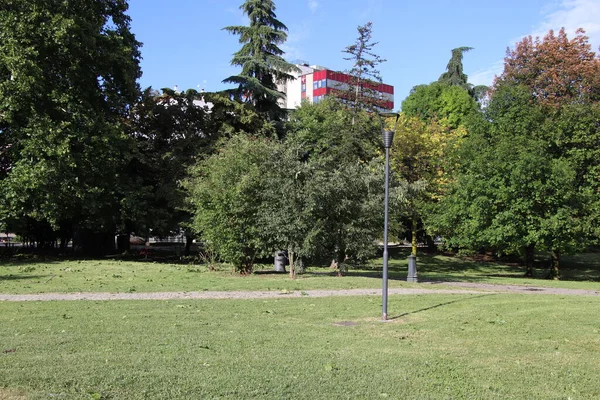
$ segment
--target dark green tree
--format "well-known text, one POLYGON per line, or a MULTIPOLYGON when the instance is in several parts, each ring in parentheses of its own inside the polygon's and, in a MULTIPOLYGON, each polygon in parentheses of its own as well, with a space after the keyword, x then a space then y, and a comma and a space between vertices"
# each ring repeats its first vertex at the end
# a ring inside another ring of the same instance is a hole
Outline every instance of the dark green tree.
POLYGON ((253 104, 259 113, 274 121, 279 121, 284 114, 277 101, 285 95, 277 89, 277 83, 294 78, 289 74, 297 68, 283 59, 284 52, 278 47, 287 40, 287 27, 276 18, 274 1, 270 0, 247 0, 239 7, 249 19, 249 26, 229 26, 222 29, 239 36, 239 42, 243 47, 234 54, 231 64, 242 68, 241 73, 224 79, 223 82, 238 85, 236 89, 231 91, 238 100, 253 104))
MULTIPOLYGON (((332 259, 342 273, 347 263, 359 261, 374 255, 376 249, 375 242, 381 233, 383 165, 380 155, 380 127, 378 121, 364 110, 349 110, 334 97, 317 104, 305 104, 293 114, 289 133, 284 143, 287 149, 295 153, 299 175, 295 176, 292 169, 288 169, 288 175, 284 180, 295 179, 296 193, 289 194, 300 207, 291 216, 291 221, 298 215, 305 229, 300 249, 303 255, 316 259, 332 259), (348 128, 353 121, 354 135, 348 135, 348 128)), ((284 196, 281 201, 288 202, 284 196)))
POLYGON ((109 249, 114 241, 115 227, 119 213, 121 170, 129 156, 129 143, 123 128, 123 119, 138 96, 140 45, 130 31, 127 2, 120 0, 77 0, 66 2, 55 2, 40 0, 5 0, 0 9, 0 128, 4 137, 0 145, 3 149, 2 158, 11 164, 1 176, 0 193, 2 207, 0 219, 23 222, 15 227, 23 229, 29 219, 75 237, 75 245, 85 251, 98 253, 109 249))
MULTIPOLYGON (((154 236, 168 236, 184 227, 190 218, 184 206, 185 195, 179 183, 186 177, 188 168, 198 160, 213 152, 215 142, 219 134, 208 130, 210 116, 207 103, 203 101, 203 95, 193 90, 179 92, 169 89, 163 89, 161 94, 148 87, 142 94, 140 101, 131 109, 127 123, 134 149, 133 155, 125 170, 124 179, 128 179, 125 186, 125 197, 122 202, 122 229, 127 235, 133 231, 142 236, 148 236, 151 229, 154 236)), ((191 238, 188 234, 188 245, 191 238)))
POLYGON ((464 89, 469 90, 471 86, 468 82, 468 76, 463 71, 463 54, 474 49, 471 47, 460 47, 458 48, 452 49, 452 56, 447 65, 447 70, 439 77, 438 82, 461 87, 464 89))

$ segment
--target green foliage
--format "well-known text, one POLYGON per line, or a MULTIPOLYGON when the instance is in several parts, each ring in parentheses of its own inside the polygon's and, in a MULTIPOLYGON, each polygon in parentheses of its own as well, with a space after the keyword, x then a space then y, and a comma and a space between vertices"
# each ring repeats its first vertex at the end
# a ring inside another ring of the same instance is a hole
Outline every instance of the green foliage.
POLYGON ((238 88, 232 92, 236 97, 254 105, 259 113, 273 120, 282 119, 283 113, 278 104, 278 100, 285 95, 277 90, 277 83, 293 78, 289 73, 295 70, 295 66, 285 61, 282 57, 284 53, 278 46, 284 43, 287 38, 287 27, 276 18, 274 1, 270 0, 247 0, 239 7, 250 20, 249 26, 230 26, 223 28, 231 33, 239 36, 239 42, 243 47, 234 54, 231 65, 243 67, 240 74, 226 78, 223 82, 237 84, 238 88))
POLYGON ((3 204, 0 219, 19 221, 22 228, 27 219, 51 225, 55 229, 64 225, 84 230, 103 231, 114 229, 114 217, 118 212, 119 173, 128 157, 128 142, 122 126, 122 119, 138 95, 140 44, 129 30, 126 2, 118 0, 57 2, 37 0, 7 0, 0 13, 0 127, 3 137, 0 146, 4 163, 0 196, 3 204), (7 158, 11 167, 6 168, 7 158))
POLYGON ((582 29, 577 30, 574 38, 569 39, 563 28, 556 34, 551 30, 542 38, 527 37, 517 44, 513 50, 509 49, 505 60, 504 71, 494 84, 494 91, 498 91, 507 86, 519 85, 523 87, 523 97, 528 96, 529 101, 543 108, 545 115, 545 130, 538 136, 547 142, 549 152, 554 158, 566 160, 574 170, 578 193, 583 197, 586 208, 581 224, 586 225, 587 237, 596 242, 600 241, 599 223, 600 181, 599 153, 600 149, 600 117, 598 92, 600 94, 600 59, 592 50, 587 37, 582 29))
MULTIPOLYGON (((375 248, 374 244, 381 231, 382 179, 382 164, 377 149, 380 139, 380 128, 371 115, 363 111, 345 109, 336 99, 326 99, 318 104, 305 103, 292 115, 291 129, 284 145, 296 155, 298 177, 302 177, 302 188, 296 188, 292 196, 300 196, 310 213, 305 225, 309 228, 305 237, 305 250, 310 249, 311 256, 319 258, 330 257, 342 264, 346 258, 358 260, 372 254, 375 248)), ((292 176, 283 179, 290 180, 292 176)))
POLYGON ((333 99, 327 99, 319 104, 305 104, 293 114, 288 134, 283 142, 258 138, 240 134, 227 141, 219 151, 194 169, 192 179, 187 183, 194 216, 193 227, 223 259, 232 263, 242 272, 250 272, 256 256, 271 254, 276 250, 287 250, 291 256, 308 259, 335 259, 342 263, 347 259, 359 260, 371 255, 376 248, 375 243, 381 229, 381 162, 376 146, 379 136, 379 127, 369 114, 362 112, 354 113, 333 99), (348 134, 353 118, 355 134, 348 134))
POLYGON ((334 164, 343 162, 368 161, 380 155, 381 137, 381 130, 379 122, 373 114, 362 112, 358 113, 358 117, 354 117, 354 110, 350 110, 335 99, 327 98, 317 104, 311 104, 306 102, 292 114, 289 126, 290 135, 289 142, 298 143, 306 151, 306 156, 315 159, 320 158, 334 164))
POLYGON ((477 249, 491 246, 500 252, 532 256, 533 248, 552 250, 559 252, 573 252, 585 239, 585 225, 582 218, 585 212, 585 200, 578 187, 576 170, 569 160, 553 155, 545 135, 545 115, 540 108, 530 103, 526 90, 521 87, 506 87, 495 93, 487 110, 487 121, 482 119, 472 127, 459 152, 460 165, 448 195, 441 200, 437 210, 431 218, 450 246, 477 249))
MULTIPOLYGON (((394 219, 400 223, 404 221, 409 228, 413 243, 413 253, 416 254, 417 244, 418 226, 431 204, 437 201, 441 195, 443 184, 450 179, 448 172, 451 168, 451 153, 457 147, 465 133, 465 129, 450 129, 433 120, 426 122, 416 117, 407 117, 405 113, 401 113, 397 121, 394 139, 394 144, 391 149, 391 167, 398 183, 392 192, 392 197, 396 202, 397 212, 394 219)), ((406 228, 402 227, 393 227, 399 239, 404 239, 406 228)))
POLYGON ((248 103, 243 103, 232 99, 224 93, 216 92, 218 93, 203 93, 202 96, 205 102, 212 104, 212 106, 206 120, 206 132, 211 136, 230 138, 240 133, 244 133, 250 135, 256 135, 270 138, 274 138, 278 135, 274 122, 264 118, 264 115, 259 114, 254 106, 248 103))
POLYGON ((461 47, 452 49, 452 56, 448 63, 446 72, 445 72, 439 77, 438 82, 453 86, 457 86, 467 90, 472 86, 468 84, 468 76, 463 71, 463 54, 474 49, 471 47, 461 47))
POLYGON ((424 121, 436 120, 446 126, 455 129, 464 124, 466 119, 469 115, 477 110, 477 104, 474 99, 470 96, 468 91, 458 86, 451 86, 445 83, 435 82, 428 85, 420 85, 416 86, 412 89, 410 94, 402 103, 402 110, 407 116, 420 118, 424 121))
POLYGON ((193 214, 192 227, 223 260, 232 263, 239 272, 251 273, 256 257, 266 254, 257 215, 260 210, 264 176, 268 173, 267 164, 277 146, 276 142, 265 139, 245 136, 240 134, 231 138, 220 148, 218 152, 200 163, 192 169, 190 178, 186 184, 193 214))
POLYGON ((483 100, 489 88, 482 86, 473 87, 468 81, 468 77, 463 71, 463 53, 473 49, 469 47, 461 47, 452 50, 452 56, 448 63, 446 72, 442 74, 438 80, 428 85, 418 85, 413 88, 408 96, 402 103, 402 110, 406 115, 418 117, 425 121, 436 119, 453 128, 457 128, 464 123, 464 118, 478 109, 477 102, 483 100))
POLYGON ((124 232, 128 233, 134 231, 139 235, 148 235, 151 228, 153 236, 165 236, 181 227, 190 217, 184 209, 184 194, 179 182, 186 177, 188 168, 196 161, 212 151, 218 133, 208 131, 210 114, 207 109, 194 103, 203 97, 193 89, 181 94, 169 89, 163 89, 162 95, 155 92, 148 87, 143 93, 141 99, 131 110, 127 122, 133 144, 134 152, 126 170, 125 198, 121 201, 124 227, 124 232))

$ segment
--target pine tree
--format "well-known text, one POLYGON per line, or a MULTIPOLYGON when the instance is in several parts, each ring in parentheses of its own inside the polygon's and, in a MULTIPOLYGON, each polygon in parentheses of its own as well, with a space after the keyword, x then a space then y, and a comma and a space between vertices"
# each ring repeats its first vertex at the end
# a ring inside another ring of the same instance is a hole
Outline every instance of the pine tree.
POLYGON ((234 96, 243 101, 253 104, 258 112, 273 120, 280 120, 284 113, 277 103, 285 94, 277 90, 277 83, 294 78, 290 73, 294 71, 296 67, 281 58, 284 53, 278 46, 285 42, 287 38, 287 27, 276 18, 274 1, 270 0, 247 0, 239 7, 250 20, 249 26, 229 26, 222 29, 239 36, 239 42, 243 46, 232 58, 231 65, 243 67, 241 73, 227 78, 222 82, 237 84, 238 88, 231 91, 234 96))
POLYGON ((439 77, 438 82, 452 86, 458 86, 468 91, 471 97, 480 102, 485 98, 489 89, 487 86, 483 85, 474 86, 468 82, 468 76, 463 71, 463 54, 474 49, 471 47, 462 46, 451 50, 452 55, 447 65, 447 70, 439 77))
POLYGON ((472 47, 460 47, 458 48, 452 49, 452 56, 448 63, 447 67, 447 71, 442 74, 438 80, 438 82, 446 83, 450 85, 456 85, 468 90, 471 88, 467 81, 468 77, 463 71, 463 53, 469 51, 473 49, 472 47))
POLYGON ((386 61, 372 51, 379 42, 372 42, 372 22, 369 22, 363 26, 358 26, 357 30, 359 35, 354 44, 346 47, 343 51, 349 55, 343 59, 353 61, 353 66, 348 73, 350 76, 347 89, 340 92, 339 96, 344 99, 352 101, 359 108, 363 108, 369 110, 375 110, 381 106, 383 100, 379 98, 379 93, 377 89, 377 85, 382 83, 382 78, 377 66, 386 61))

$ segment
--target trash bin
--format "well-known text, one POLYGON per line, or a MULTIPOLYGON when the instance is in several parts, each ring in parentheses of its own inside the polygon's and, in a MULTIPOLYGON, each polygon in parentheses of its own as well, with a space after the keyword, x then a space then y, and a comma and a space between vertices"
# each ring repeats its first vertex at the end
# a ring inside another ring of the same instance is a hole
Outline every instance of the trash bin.
POLYGON ((285 252, 281 251, 277 251, 276 253, 275 251, 274 266, 274 270, 277 272, 286 272, 285 267, 287 259, 285 252))

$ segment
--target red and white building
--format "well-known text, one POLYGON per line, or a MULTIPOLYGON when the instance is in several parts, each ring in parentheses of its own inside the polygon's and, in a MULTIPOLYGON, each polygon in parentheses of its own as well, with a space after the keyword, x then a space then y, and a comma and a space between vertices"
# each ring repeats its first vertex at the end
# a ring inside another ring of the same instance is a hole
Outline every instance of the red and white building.
MULTIPOLYGON (((278 85, 278 90, 285 92, 285 99, 281 101, 282 108, 293 109, 299 107, 304 99, 312 103, 317 103, 323 99, 323 97, 334 94, 337 91, 348 89, 348 83, 351 78, 349 75, 339 72, 333 71, 317 65, 309 66, 305 64, 299 64, 295 66, 300 69, 300 73, 293 73, 295 79, 286 81, 285 83, 278 85)), ((382 84, 374 84, 369 86, 370 91, 379 98, 382 110, 394 110, 394 87, 390 85, 381 83, 382 84)))

